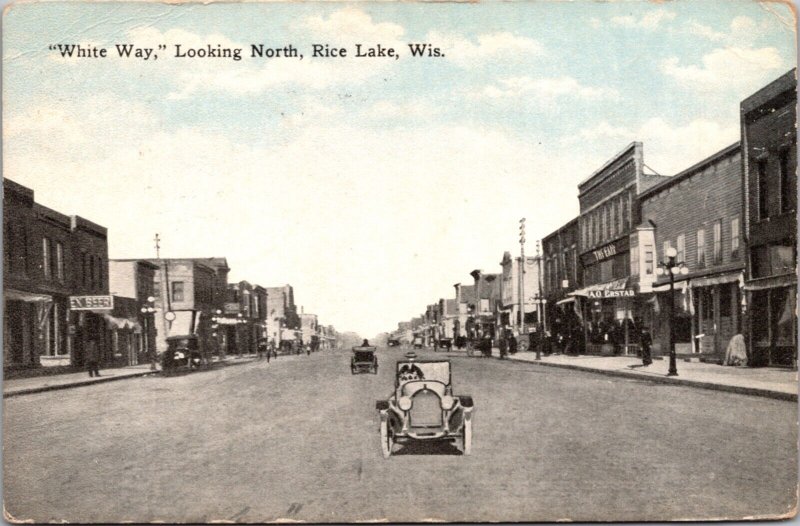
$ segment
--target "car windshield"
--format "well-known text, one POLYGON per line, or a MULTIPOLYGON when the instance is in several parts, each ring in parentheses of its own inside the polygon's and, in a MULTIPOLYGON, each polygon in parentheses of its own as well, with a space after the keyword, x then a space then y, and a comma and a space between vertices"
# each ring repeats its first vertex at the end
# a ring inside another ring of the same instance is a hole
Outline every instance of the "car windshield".
POLYGON ((425 362, 411 361, 402 361, 397 363, 397 373, 398 385, 401 386, 410 381, 421 380, 426 380, 437 381, 449 386, 450 382, 450 361, 425 362))

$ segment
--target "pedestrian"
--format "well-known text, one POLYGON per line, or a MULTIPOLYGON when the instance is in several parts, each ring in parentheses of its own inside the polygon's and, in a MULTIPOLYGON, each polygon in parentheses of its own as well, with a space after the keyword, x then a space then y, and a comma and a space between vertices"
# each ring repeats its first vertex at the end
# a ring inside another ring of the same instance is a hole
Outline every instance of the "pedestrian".
POLYGON ((642 356, 643 366, 649 366, 652 362, 651 350, 652 338, 646 326, 642 325, 640 335, 640 341, 642 356))
POLYGON ((500 355, 500 359, 504 359, 507 357, 508 349, 508 342, 506 337, 505 336, 501 336, 499 340, 498 344, 500 355))
POLYGON ((509 346, 509 353, 513 355, 517 353, 518 347, 518 343, 516 338, 514 334, 512 333, 509 338, 509 342, 508 340, 509 346))
POLYGON ((99 368, 99 361, 100 359, 98 346, 95 339, 87 340, 85 349, 86 351, 85 355, 88 372, 90 377, 94 377, 95 376, 100 377, 99 368))

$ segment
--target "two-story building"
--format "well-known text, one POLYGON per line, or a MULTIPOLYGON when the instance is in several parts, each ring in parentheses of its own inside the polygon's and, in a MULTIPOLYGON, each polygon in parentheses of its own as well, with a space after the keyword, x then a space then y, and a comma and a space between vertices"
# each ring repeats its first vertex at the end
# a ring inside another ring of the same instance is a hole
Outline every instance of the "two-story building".
POLYGON ((289 284, 278 287, 266 287, 267 299, 267 311, 266 318, 268 338, 277 345, 283 340, 290 341, 295 341, 295 331, 300 330, 300 321, 294 300, 293 287, 289 284))
POLYGON ((655 255, 648 248, 642 272, 647 276, 654 276, 658 263, 663 261, 670 246, 677 250, 676 264, 684 264, 689 273, 675 276, 675 315, 671 317, 668 310, 669 278, 662 275, 653 286, 655 296, 649 304, 654 315, 648 316, 652 330, 654 352, 668 352, 670 319, 674 320, 675 349, 678 354, 693 354, 710 361, 721 361, 731 338, 742 331, 742 294, 744 262, 744 250, 742 220, 741 155, 738 142, 650 188, 640 194, 642 223, 653 228, 655 237, 655 255))
POLYGON ((156 350, 156 334, 155 317, 158 313, 149 311, 155 307, 155 276, 159 267, 149 262, 141 260, 111 259, 109 263, 109 290, 114 299, 114 309, 111 320, 113 329, 112 344, 115 356, 122 356, 124 364, 133 365, 152 361, 156 350))
POLYGON ((542 239, 542 250, 543 272, 542 281, 543 295, 546 307, 544 317, 547 323, 545 328, 551 332, 557 342, 571 341, 573 345, 571 351, 576 352, 583 350, 583 335, 580 329, 580 314, 578 300, 570 294, 583 286, 583 272, 578 259, 579 245, 579 219, 575 218, 542 239))
POLYGON ((34 368, 43 365, 62 365, 83 366, 86 341, 95 340, 104 360, 113 356, 107 346, 103 314, 112 311, 111 299, 108 295, 108 264, 107 229, 78 216, 67 216, 35 202, 33 190, 5 178, 3 182, 4 260, 4 370, 34 368))
POLYGON ((509 251, 505 251, 500 264, 502 269, 500 275, 501 282, 500 299, 498 306, 499 312, 499 324, 503 327, 512 328, 516 332, 521 326, 521 322, 524 321, 526 328, 530 328, 540 321, 540 313, 542 305, 542 298, 539 291, 540 287, 540 276, 539 272, 541 265, 540 257, 525 256, 524 272, 520 273, 521 257, 512 257, 509 251), (524 319, 520 320, 520 293, 524 299, 524 319), (523 279, 519 280, 522 274, 523 279))
POLYGON ((745 286, 748 317, 747 344, 751 365, 779 365, 795 367, 797 356, 796 266, 797 262, 797 194, 796 69, 793 69, 741 102, 741 131, 744 208, 744 229, 747 249, 745 286))

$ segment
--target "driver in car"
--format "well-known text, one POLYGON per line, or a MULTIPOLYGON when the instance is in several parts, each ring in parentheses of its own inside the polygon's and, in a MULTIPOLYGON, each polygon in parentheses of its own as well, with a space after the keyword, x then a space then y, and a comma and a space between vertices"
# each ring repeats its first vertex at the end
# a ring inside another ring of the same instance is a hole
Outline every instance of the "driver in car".
POLYGON ((405 382, 419 380, 424 380, 424 374, 418 366, 414 364, 404 364, 398 372, 398 377, 401 382, 405 382))

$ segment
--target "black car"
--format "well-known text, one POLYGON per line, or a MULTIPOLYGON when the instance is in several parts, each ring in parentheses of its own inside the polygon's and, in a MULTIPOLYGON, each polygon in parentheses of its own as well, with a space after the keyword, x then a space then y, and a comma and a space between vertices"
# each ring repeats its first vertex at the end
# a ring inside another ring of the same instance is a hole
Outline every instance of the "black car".
POLYGON ((391 347, 395 347, 400 346, 400 341, 396 339, 389 339, 387 343, 387 346, 391 347))

